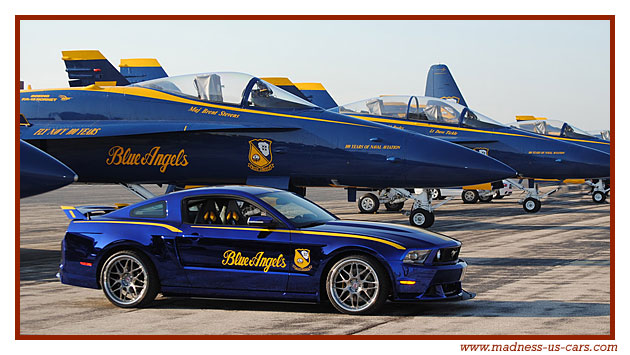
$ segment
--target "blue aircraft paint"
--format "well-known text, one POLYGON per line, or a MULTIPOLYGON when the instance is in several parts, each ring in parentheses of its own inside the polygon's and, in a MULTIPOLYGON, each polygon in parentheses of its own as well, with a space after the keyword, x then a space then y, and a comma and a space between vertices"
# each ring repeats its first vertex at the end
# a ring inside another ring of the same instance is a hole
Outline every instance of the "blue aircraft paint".
MULTIPOLYGON (((453 100, 464 106, 468 106, 465 101, 450 71, 446 65, 440 64, 431 66, 428 73, 425 92, 425 96, 453 100)), ((536 133, 545 135, 551 138, 578 145, 598 150, 610 154, 610 142, 597 138, 587 134, 582 134, 578 132, 574 132, 572 128, 568 123, 564 123, 557 135, 546 134, 542 132, 536 132, 536 133)), ((521 124, 525 124, 527 121, 510 124, 517 127, 521 124)))
MULTIPOLYGON (((278 88, 251 76, 240 104, 216 103, 167 90, 151 88, 155 81, 144 82, 142 86, 81 89, 58 89, 21 92, 21 111, 33 125, 21 128, 21 138, 38 145, 73 169, 79 176, 80 181, 91 182, 161 183, 176 184, 203 184, 246 183, 250 177, 289 177, 292 186, 351 186, 377 188, 390 186, 413 187, 429 186, 434 187, 464 185, 502 179, 513 176, 515 172, 505 164, 450 143, 327 111, 307 103, 283 107, 251 106, 247 101, 254 84, 259 82, 280 95, 301 100, 278 88), (256 153, 258 143, 267 147, 270 154, 266 159, 251 162, 261 154, 256 153)), ((182 78, 172 77, 164 80, 178 80, 182 78)), ((271 97, 262 102, 273 102, 271 97)))
POLYGON ((609 176, 609 155, 603 152, 505 126, 469 109, 450 101, 417 96, 383 96, 368 99, 335 108, 336 112, 386 124, 458 144, 478 151, 505 163, 516 170, 520 176, 553 179, 582 178, 593 178, 609 176), (443 114, 453 112, 448 120, 443 114))
POLYGON ((446 65, 439 64, 437 65, 432 65, 429 70, 426 83, 425 96, 445 99, 448 100, 452 100, 463 106, 468 106, 464 98, 456 84, 454 79, 450 71, 446 65))
POLYGON ((54 190, 67 185, 75 181, 76 177, 76 173, 59 161, 48 154, 25 142, 26 141, 20 140, 20 197, 23 198, 54 190))

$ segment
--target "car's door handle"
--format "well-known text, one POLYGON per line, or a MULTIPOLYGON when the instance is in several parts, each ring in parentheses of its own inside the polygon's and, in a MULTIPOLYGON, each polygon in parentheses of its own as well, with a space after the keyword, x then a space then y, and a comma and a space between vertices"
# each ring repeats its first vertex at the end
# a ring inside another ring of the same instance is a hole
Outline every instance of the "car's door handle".
POLYGON ((188 240, 195 241, 195 242, 200 240, 200 236, 199 233, 194 233, 190 234, 186 234, 182 236, 188 240))

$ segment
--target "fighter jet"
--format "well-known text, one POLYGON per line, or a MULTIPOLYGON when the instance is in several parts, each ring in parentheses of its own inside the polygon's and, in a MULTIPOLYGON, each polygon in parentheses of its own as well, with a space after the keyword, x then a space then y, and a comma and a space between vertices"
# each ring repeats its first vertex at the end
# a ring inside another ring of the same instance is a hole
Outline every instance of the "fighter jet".
POLYGON ((21 138, 45 151, 66 164, 77 173, 81 182, 100 183, 122 183, 143 197, 151 197, 139 184, 204 185, 235 183, 276 187, 304 194, 306 186, 326 186, 383 188, 391 184, 404 187, 449 186, 502 179, 516 175, 515 171, 503 163, 454 144, 360 119, 329 112, 280 88, 248 74, 211 72, 149 80, 126 86, 102 86, 94 84, 84 87, 22 91, 20 111, 32 125, 21 127, 21 138))
MULTIPOLYGON (((509 127, 458 103, 465 102, 458 90, 453 94, 447 96, 448 100, 431 97, 413 96, 379 96, 331 108, 330 111, 373 122, 383 123, 407 131, 412 131, 462 145, 478 152, 495 158, 514 168, 523 179, 531 177, 553 179, 605 177, 609 175, 608 154, 592 149, 509 127)), ((388 209, 401 206, 400 202, 407 198, 414 199, 414 210, 424 209, 430 212, 438 206, 432 207, 427 190, 417 191, 414 195, 405 189, 395 188, 378 190, 378 195, 365 195, 375 202, 385 202, 388 209)), ((541 194, 536 185, 525 187, 515 180, 511 180, 512 185, 527 192, 526 196, 521 202, 525 211, 532 213, 539 211, 541 206, 541 199, 554 192, 541 194)), ((306 91, 305 95, 318 104, 317 97, 306 91)), ((314 90, 325 91, 322 86, 316 87, 309 83, 314 90)), ((429 78, 427 87, 434 85, 429 78)), ((420 216, 418 221, 425 221, 420 216)))
MULTIPOLYGON (((609 173, 610 155, 610 141, 597 138, 569 123, 555 120, 549 120, 543 117, 525 116, 517 116, 517 122, 509 124, 510 126, 554 139, 597 150, 607 153, 600 165, 607 165, 609 173)), ((428 74, 425 95, 454 101, 466 106, 466 102, 447 66, 442 64, 431 66, 428 74)), ((605 202, 606 197, 610 190, 610 180, 607 174, 605 179, 599 178, 602 176, 591 176, 595 179, 576 179, 570 175, 558 181, 573 183, 581 180, 592 187, 591 195, 594 202, 601 203, 605 202)), ((528 180, 529 187, 528 194, 536 193, 537 183, 541 181, 542 176, 536 176, 540 179, 532 179, 528 180)), ((518 183, 514 186, 521 188, 523 186, 518 183)), ((557 188, 550 192, 557 191, 557 188)))

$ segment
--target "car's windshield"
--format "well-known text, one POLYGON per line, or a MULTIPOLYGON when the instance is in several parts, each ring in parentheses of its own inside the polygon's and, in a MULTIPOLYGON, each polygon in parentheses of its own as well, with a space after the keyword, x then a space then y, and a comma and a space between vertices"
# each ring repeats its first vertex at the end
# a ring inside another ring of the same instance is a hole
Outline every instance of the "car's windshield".
POLYGON ((335 217, 315 204, 292 193, 280 191, 263 194, 256 196, 274 208, 285 217, 294 225, 299 228, 307 227, 325 223, 336 219, 335 217))
POLYGON ((208 101, 213 103, 239 105, 243 102, 243 96, 247 95, 245 106, 260 108, 293 109, 304 109, 318 107, 311 103, 265 81, 248 74, 231 72, 211 72, 169 77, 141 82, 132 86, 148 88, 168 92, 198 100, 208 101))

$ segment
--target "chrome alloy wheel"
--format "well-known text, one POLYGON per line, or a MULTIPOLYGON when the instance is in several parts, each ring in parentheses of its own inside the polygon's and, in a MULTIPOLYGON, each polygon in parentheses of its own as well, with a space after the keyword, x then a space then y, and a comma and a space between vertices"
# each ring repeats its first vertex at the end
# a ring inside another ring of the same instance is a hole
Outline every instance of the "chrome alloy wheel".
POLYGON ((124 254, 110 259, 104 267, 103 276, 103 287, 110 299, 122 305, 130 305, 142 299, 147 291, 148 274, 140 260, 130 255, 124 254))
POLYGON ((348 259, 336 265, 331 272, 332 276, 329 285, 329 291, 334 301, 338 306, 347 311, 352 313, 359 312, 368 308, 376 301, 380 290, 378 277, 376 272, 373 267, 363 260, 354 259, 348 259))

